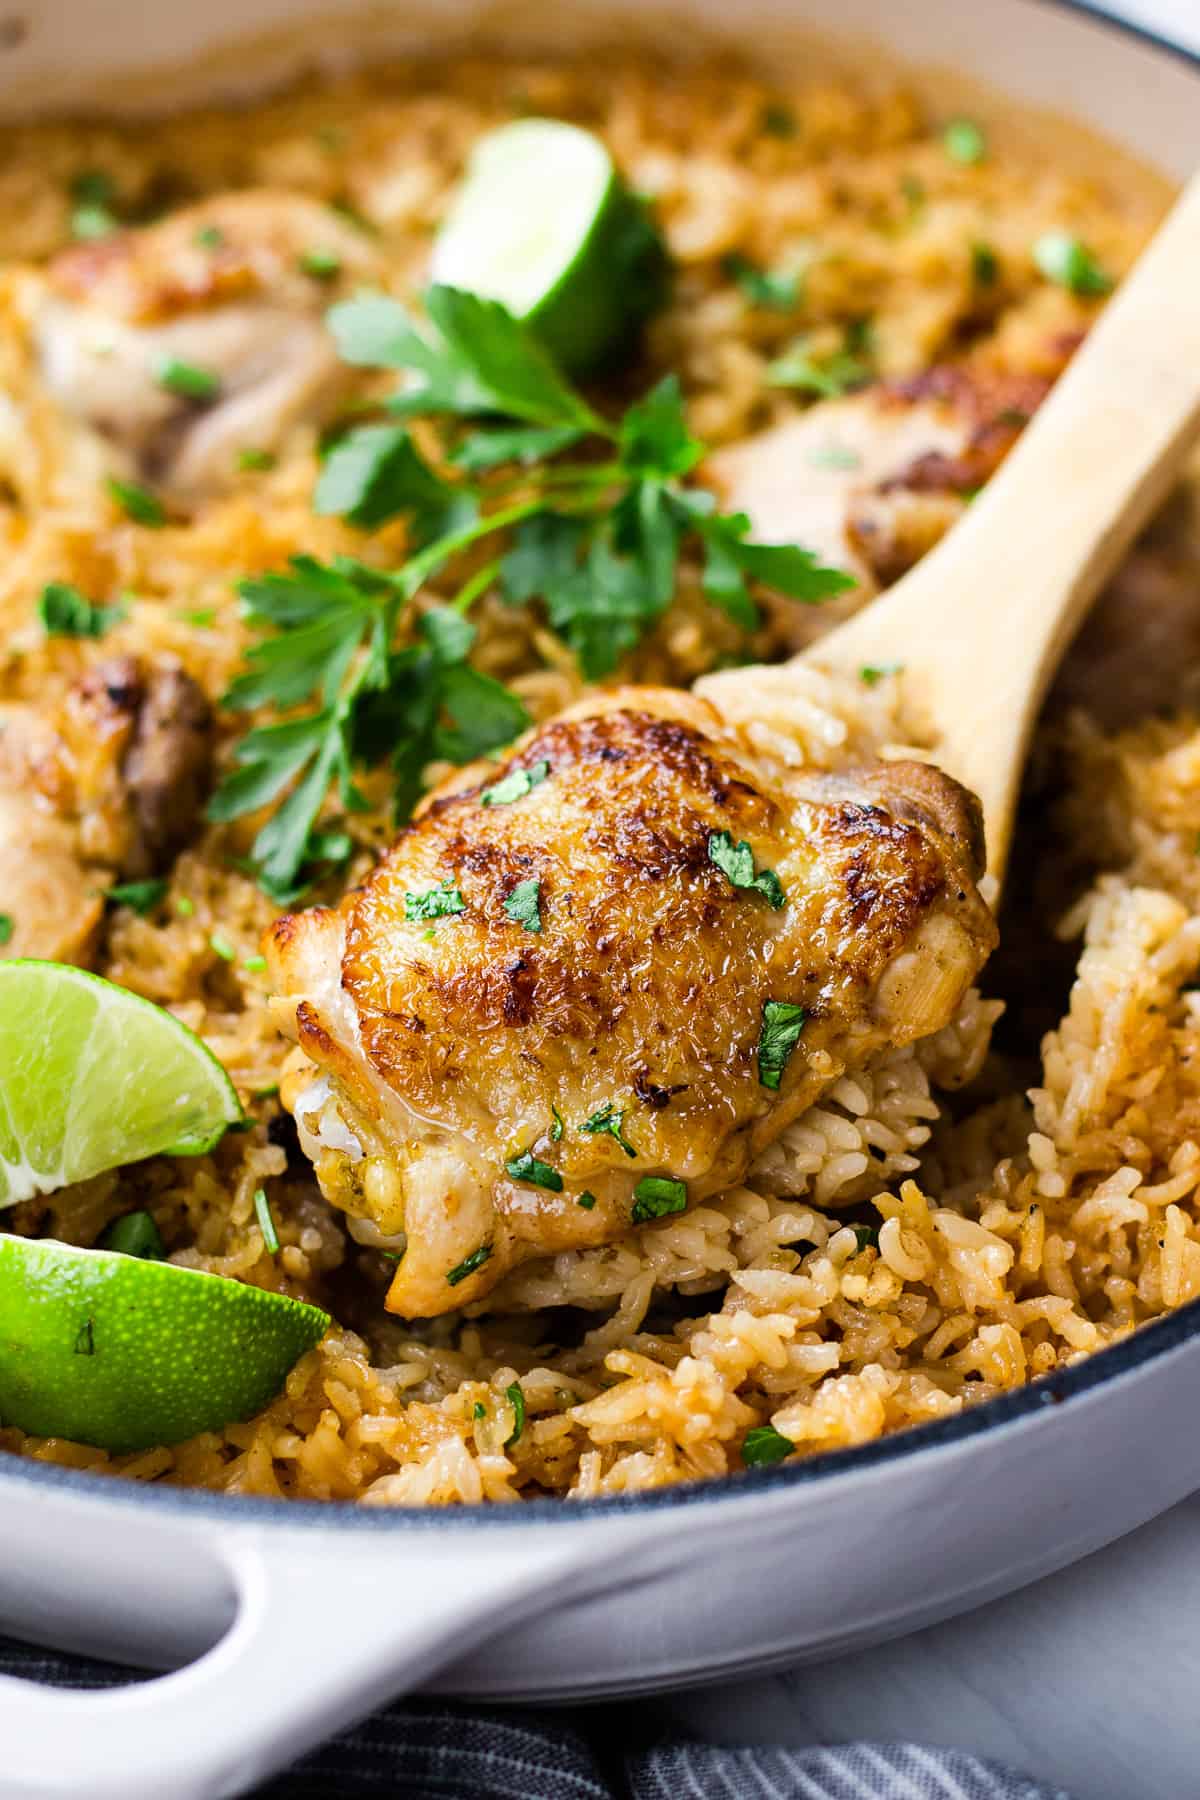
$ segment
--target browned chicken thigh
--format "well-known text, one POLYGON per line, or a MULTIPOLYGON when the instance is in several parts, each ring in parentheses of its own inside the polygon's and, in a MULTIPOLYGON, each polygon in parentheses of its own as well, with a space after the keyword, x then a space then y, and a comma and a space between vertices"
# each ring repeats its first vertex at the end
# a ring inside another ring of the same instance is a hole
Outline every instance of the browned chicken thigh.
POLYGON ((1045 347, 1045 375, 1022 375, 960 363, 939 365, 911 378, 877 382, 846 397, 823 401, 771 428, 724 447, 708 458, 703 474, 727 510, 745 512, 761 541, 803 542, 826 561, 855 575, 857 587, 818 609, 788 605, 785 614, 792 645, 803 648, 856 611, 911 568, 957 522, 973 494, 995 472, 1046 395, 1075 344, 1069 340, 1045 347))
POLYGON ((326 1196, 350 1215, 355 1236, 401 1253, 387 1306, 406 1316, 431 1316, 480 1298, 518 1261, 604 1242, 738 1182, 755 1156, 848 1069, 944 1025, 996 940, 992 919, 975 886, 983 855, 974 800, 940 772, 918 763, 880 763, 838 776, 770 762, 714 704, 683 692, 640 688, 594 698, 530 733, 502 765, 457 773, 402 833, 368 879, 338 906, 280 918, 267 944, 279 1020, 303 1050, 284 1090, 326 1196))
POLYGON ((86 964, 102 913, 104 888, 118 878, 139 880, 164 870, 193 831, 208 789, 213 733, 211 710, 198 684, 173 662, 150 665, 130 656, 107 656, 67 687, 56 704, 42 711, 22 702, 0 705, 0 913, 10 922, 0 957, 34 956, 86 964))

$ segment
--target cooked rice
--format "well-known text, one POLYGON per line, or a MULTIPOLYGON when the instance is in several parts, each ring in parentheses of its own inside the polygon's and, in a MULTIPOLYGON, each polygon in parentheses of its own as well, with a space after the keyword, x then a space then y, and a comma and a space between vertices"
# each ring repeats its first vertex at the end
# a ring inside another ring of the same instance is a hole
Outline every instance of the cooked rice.
MULTIPOLYGON (((747 1429, 770 1422, 806 1455, 954 1413, 1079 1359, 1200 1292, 1200 996, 1188 989, 1200 958, 1200 726, 1192 719, 1137 724, 1114 738, 1080 717, 1045 740, 1061 799, 1052 904, 1020 930, 1083 937, 1070 999, 1027 1094, 1034 1042, 988 1050, 1001 1003, 972 991, 946 1030, 841 1081, 760 1158, 743 1187, 607 1245, 516 1269, 474 1315, 414 1329, 384 1315, 385 1261, 354 1244, 273 1129, 282 1045, 270 1025, 252 958, 272 907, 229 859, 247 846, 241 827, 208 832, 174 867, 167 924, 115 912, 97 967, 173 1011, 226 1063, 256 1119, 209 1157, 117 1171, 16 1210, 14 1226, 86 1244, 131 1203, 150 1208, 176 1261, 316 1300, 340 1321, 263 1415, 179 1446, 125 1457, 0 1429, 0 1446, 44 1461, 246 1493, 407 1505, 618 1493, 737 1470, 747 1429), (252 1197, 268 1188, 282 1248, 266 1254, 252 1197), (510 1385, 519 1378, 529 1421, 515 1443, 510 1385)), ((765 376, 795 322, 748 306, 719 274, 723 255, 807 267, 806 320, 838 343, 846 323, 871 315, 881 371, 908 374, 971 343, 1002 368, 1037 372, 1050 343, 1084 327, 1083 304, 1035 276, 1027 247, 1049 227, 1076 229, 1115 273, 1127 266, 1153 222, 1142 201, 1011 154, 965 168, 945 156, 932 123, 901 90, 875 100, 835 86, 779 94, 746 75, 609 62, 584 68, 473 63, 403 70, 287 97, 256 109, 253 132, 221 113, 138 127, 35 127, 6 134, 0 188, 10 255, 36 262, 65 241, 69 182, 80 166, 111 170, 126 197, 145 203, 262 182, 351 203, 379 224, 397 293, 419 289, 430 233, 477 133, 518 110, 561 113, 603 132, 635 186, 654 194, 681 274, 672 304, 652 329, 645 375, 679 369, 696 430, 713 444, 735 439, 795 407, 765 376), (981 315, 971 247, 984 239, 998 249, 1006 275, 981 315), (780 136, 762 122, 786 101, 796 129, 780 136)), ((392 562, 402 541, 391 526, 367 539, 311 512, 314 438, 303 430, 281 463, 188 526, 142 531, 55 463, 50 425, 0 512, 0 698, 51 696, 98 652, 33 628, 32 599, 48 579, 135 597, 104 650, 170 651, 215 695, 234 673, 244 643, 230 578, 279 565, 298 550, 392 562)), ((870 687, 786 672, 752 722, 759 752, 838 768, 912 735, 895 678, 870 687)), ((479 658, 543 717, 580 691, 569 655, 530 615, 484 603, 479 658)), ((628 672, 682 683, 746 647, 684 569, 678 604, 628 672)), ((778 657, 797 636, 795 620, 778 612, 751 648, 778 657)), ((355 822, 363 865, 388 828, 382 790, 377 813, 355 822)), ((0 286, 0 359, 24 355, 0 286)), ((1010 883, 1032 886, 1019 849, 1010 883)))

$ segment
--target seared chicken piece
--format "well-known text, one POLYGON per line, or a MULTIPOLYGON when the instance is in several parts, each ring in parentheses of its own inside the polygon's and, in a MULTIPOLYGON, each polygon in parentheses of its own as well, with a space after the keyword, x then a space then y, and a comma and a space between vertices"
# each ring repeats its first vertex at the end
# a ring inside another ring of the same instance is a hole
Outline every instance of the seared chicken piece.
POLYGON ((26 276, 18 298, 40 363, 41 381, 58 408, 85 432, 92 459, 106 469, 147 481, 181 504, 194 503, 230 484, 240 449, 272 450, 295 421, 321 413, 335 399, 347 376, 323 323, 323 314, 343 279, 360 280, 373 271, 373 252, 363 235, 317 202, 294 195, 254 190, 206 201, 155 224, 75 247, 56 258, 45 276, 26 276))
POLYGON ((212 743, 212 715, 202 691, 184 671, 170 665, 146 671, 134 658, 120 656, 97 665, 68 689, 60 706, 47 716, 23 705, 0 706, 0 912, 11 921, 11 933, 0 955, 40 957, 82 963, 88 960, 103 907, 103 889, 118 877, 137 880, 164 868, 191 833, 208 788, 212 743))
MULTIPOLYGON (((940 366, 908 380, 880 383, 845 398, 819 403, 794 419, 715 453, 702 472, 727 510, 748 514, 754 536, 766 542, 799 542, 856 577, 859 585, 844 597, 820 608, 790 608, 795 647, 811 642, 913 566, 956 521, 975 490, 993 473, 1051 386, 1049 377, 1005 374, 963 365, 940 366)), ((1072 346, 1061 346, 1063 363, 1072 346)))
POLYGON ((755 1156, 850 1067, 943 1026, 996 940, 992 920, 975 887, 983 852, 974 800, 939 771, 914 763, 878 764, 839 776, 767 763, 715 706, 684 692, 643 688, 592 699, 531 733, 503 766, 457 773, 401 834, 367 881, 339 906, 280 918, 267 938, 276 1015, 303 1051, 284 1091, 326 1197, 349 1213, 355 1236, 403 1252, 386 1304, 405 1316, 430 1316, 481 1298, 509 1267, 527 1258, 612 1241, 641 1220, 677 1211, 738 1181, 755 1156))

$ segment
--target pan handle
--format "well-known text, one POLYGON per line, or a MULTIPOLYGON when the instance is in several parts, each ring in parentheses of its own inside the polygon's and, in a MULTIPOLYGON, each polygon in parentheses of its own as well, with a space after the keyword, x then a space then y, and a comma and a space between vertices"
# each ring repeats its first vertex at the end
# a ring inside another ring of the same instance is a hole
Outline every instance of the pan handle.
MULTIPOLYGON (((551 1606, 567 1593, 574 1601, 600 1582, 615 1550, 610 1526, 564 1520, 549 1529, 503 1522, 473 1529, 414 1521, 412 1530, 373 1529, 369 1517, 359 1527, 236 1528, 187 1535, 214 1563, 237 1597, 234 1621, 216 1645, 182 1670, 120 1688, 82 1693, 0 1676, 0 1800, 146 1800, 169 1792, 174 1800, 211 1800, 244 1793, 330 1735, 426 1680, 469 1645, 551 1606)), ((170 1608, 170 1576, 148 1543, 149 1604, 170 1608)))

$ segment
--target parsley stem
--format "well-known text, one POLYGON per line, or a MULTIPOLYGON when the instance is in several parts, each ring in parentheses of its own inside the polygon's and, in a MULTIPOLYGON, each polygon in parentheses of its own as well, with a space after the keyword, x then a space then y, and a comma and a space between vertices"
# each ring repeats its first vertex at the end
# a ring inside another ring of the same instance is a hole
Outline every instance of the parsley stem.
POLYGON ((394 578, 410 600, 429 577, 433 574, 454 554, 493 532, 504 529, 544 509, 544 501, 541 497, 520 502, 499 510, 436 540, 424 550, 404 564, 394 578))
MULTIPOLYGON (((542 486, 556 485, 570 485, 599 487, 619 484, 628 479, 616 460, 593 464, 574 464, 545 468, 537 471, 537 479, 542 486)), ((529 471, 513 480, 529 482, 529 471)))
POLYGON ((452 603, 455 611, 461 614, 467 613, 472 605, 493 583, 499 575, 502 559, 495 558, 479 570, 462 586, 452 603))

